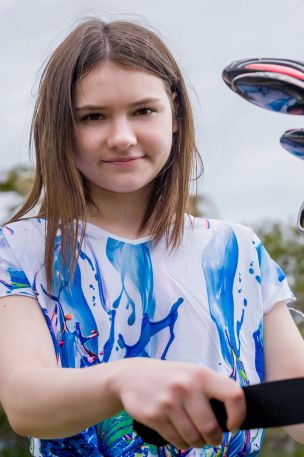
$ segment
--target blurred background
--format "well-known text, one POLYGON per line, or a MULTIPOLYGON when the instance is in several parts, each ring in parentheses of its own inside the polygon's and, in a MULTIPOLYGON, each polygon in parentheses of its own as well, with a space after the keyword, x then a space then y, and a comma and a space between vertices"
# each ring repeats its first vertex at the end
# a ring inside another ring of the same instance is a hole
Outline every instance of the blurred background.
MULTIPOLYGON (((236 59, 255 57, 277 57, 304 60, 303 0, 256 0, 252 3, 241 0, 165 0, 102 0, 45 0, 41 3, 37 0, 0 0, 0 49, 1 61, 0 84, 0 127, 1 149, 0 176, 0 222, 4 222, 21 204, 28 194, 33 178, 33 166, 28 153, 29 128, 40 77, 44 64, 53 50, 84 16, 98 16, 106 20, 123 19, 135 20, 155 30, 169 46, 184 73, 193 105, 197 132, 197 140, 205 171, 196 188, 193 182, 189 208, 193 214, 239 222, 252 226, 262 239, 269 252, 285 271, 297 298, 296 309, 304 311, 304 237, 299 235, 295 228, 298 210, 304 198, 304 163, 288 154, 279 144, 279 137, 289 128, 304 127, 304 119, 299 116, 289 116, 265 111, 248 103, 230 91, 222 81, 221 75, 223 68, 236 59)), ((262 457, 304 456, 304 447, 297 444, 280 430, 267 431, 262 457)), ((17 437, 11 430, 4 414, 0 412, 0 456, 29 456, 27 440, 17 437)), ((302 331, 301 316, 294 311, 290 311, 302 331)))

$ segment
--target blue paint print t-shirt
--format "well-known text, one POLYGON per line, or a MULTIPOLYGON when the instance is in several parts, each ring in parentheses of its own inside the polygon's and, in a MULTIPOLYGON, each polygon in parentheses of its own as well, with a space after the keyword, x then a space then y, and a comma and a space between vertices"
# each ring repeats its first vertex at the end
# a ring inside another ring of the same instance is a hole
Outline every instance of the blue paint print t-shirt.
MULTIPOLYGON (((67 287, 69 275, 67 270, 58 278, 52 295, 47 294, 44 258, 45 232, 45 220, 36 218, 23 219, 2 227, 0 235, 0 296, 21 295, 32 297, 38 301, 53 341, 59 367, 81 368, 129 357, 147 357, 200 364, 235 380, 242 386, 263 382, 263 316, 279 301, 291 302, 295 299, 280 268, 270 257, 254 232, 248 227, 238 224, 192 217, 185 214, 185 228, 181 244, 170 253, 163 238, 154 248, 147 237, 131 241, 115 236, 92 224, 87 224, 83 246, 78 245, 79 255, 75 276, 71 288, 67 287)), ((132 420, 124 410, 118 415, 91 426, 75 436, 62 439, 42 440, 31 437, 31 453, 37 457, 81 456, 90 457, 106 456, 110 457, 171 456, 208 457, 257 455, 263 438, 263 429, 225 433, 221 446, 180 451, 170 445, 157 448, 144 442, 132 429, 132 420)), ((58 232, 54 252, 54 268, 58 269, 60 258, 60 234, 58 232)))

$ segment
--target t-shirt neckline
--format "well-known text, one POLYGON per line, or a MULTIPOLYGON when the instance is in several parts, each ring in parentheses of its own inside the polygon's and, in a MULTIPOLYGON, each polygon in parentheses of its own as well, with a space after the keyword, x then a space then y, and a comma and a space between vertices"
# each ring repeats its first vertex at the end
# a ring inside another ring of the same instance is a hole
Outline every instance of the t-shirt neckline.
MULTIPOLYGON (((119 241, 130 244, 134 244, 134 245, 146 243, 151 241, 151 235, 146 236, 134 239, 130 239, 113 234, 97 225, 90 222, 86 222, 85 236, 87 235, 91 236, 96 239, 110 238, 119 241)), ((190 220, 194 219, 192 215, 188 213, 184 213, 184 220, 187 220, 186 215, 190 220)), ((78 220, 79 224, 86 221, 78 220)), ((38 218, 46 220, 45 216, 38 218)), ((74 223, 78 222, 74 218, 74 223)))
POLYGON ((133 244, 139 244, 147 242, 151 240, 151 235, 146 236, 134 239, 130 239, 111 233, 97 225, 90 222, 86 222, 86 231, 85 233, 94 237, 95 238, 109 238, 126 243, 133 244))
MULTIPOLYGON (((133 244, 135 244, 133 245, 145 243, 151 241, 152 236, 150 235, 134 239, 130 239, 113 234, 104 229, 97 225, 90 222, 86 222, 86 234, 88 234, 94 237, 95 238, 109 238, 126 243, 133 244)), ((186 216, 188 216, 190 221, 191 219, 192 221, 193 216, 189 214, 185 213, 184 216, 184 221, 187 220, 186 216)), ((172 225, 174 224, 169 224, 172 225)))

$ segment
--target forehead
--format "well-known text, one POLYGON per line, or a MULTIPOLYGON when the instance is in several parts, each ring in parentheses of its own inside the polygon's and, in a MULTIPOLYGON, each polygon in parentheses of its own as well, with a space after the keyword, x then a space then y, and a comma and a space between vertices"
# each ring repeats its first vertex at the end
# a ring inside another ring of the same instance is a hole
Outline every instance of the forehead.
POLYGON ((148 72, 126 67, 120 66, 112 62, 107 62, 98 66, 91 71, 83 78, 77 84, 74 91, 74 98, 76 103, 86 102, 93 103, 97 102, 106 105, 118 102, 123 103, 130 103, 136 99, 150 97, 163 99, 168 98, 164 82, 161 78, 148 72))

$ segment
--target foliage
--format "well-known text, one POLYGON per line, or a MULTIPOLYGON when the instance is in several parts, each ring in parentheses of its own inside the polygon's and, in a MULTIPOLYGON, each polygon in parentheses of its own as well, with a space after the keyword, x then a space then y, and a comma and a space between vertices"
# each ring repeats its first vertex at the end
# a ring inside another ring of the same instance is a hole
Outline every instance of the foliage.
POLYGON ((10 207, 7 212, 2 208, 0 209, 1 219, 1 223, 8 218, 11 214, 15 213, 24 199, 29 193, 33 183, 34 179, 34 171, 30 166, 26 165, 22 165, 11 169, 1 176, 0 181, 0 193, 12 193, 15 197, 12 204, 11 197, 6 201, 10 202, 10 207))
POLYGON ((190 194, 188 198, 188 200, 186 210, 191 214, 196 217, 201 216, 206 213, 207 215, 208 213, 209 218, 213 217, 217 217, 215 208, 211 200, 206 196, 190 194))
POLYGON ((33 170, 29 166, 23 165, 25 166, 20 166, 10 169, 1 182, 0 180, 0 192, 10 192, 12 191, 24 197, 28 194, 33 182, 34 176, 33 170))
POLYGON ((281 429, 270 429, 265 431, 265 438, 261 453, 260 452, 259 457, 304 457, 304 446, 297 443, 290 437, 281 429))
MULTIPOLYGON (((304 237, 299 233, 295 227, 289 227, 276 223, 269 223, 255 228, 256 231, 270 255, 280 266, 284 271, 287 277, 289 283, 297 299, 295 307, 304 313, 304 237)), ((272 429, 265 432, 265 442, 260 457, 304 457, 304 446, 297 443, 291 438, 281 429, 272 429)), ((293 316, 303 336, 304 336, 304 325, 303 318, 299 318, 299 314, 293 314, 293 316)))
MULTIPOLYGON (((259 235, 272 258, 277 262, 284 271, 291 287, 297 299, 296 308, 304 313, 304 237, 293 227, 287 227, 277 223, 272 223, 271 225, 267 224, 261 227, 256 229, 257 234, 259 235)), ((303 336, 304 336, 304 319, 297 314, 293 314, 293 316, 303 336)))
POLYGON ((13 432, 9 424, 5 415, 4 411, 0 409, 0 457, 30 457, 29 448, 29 440, 18 435, 13 432))

